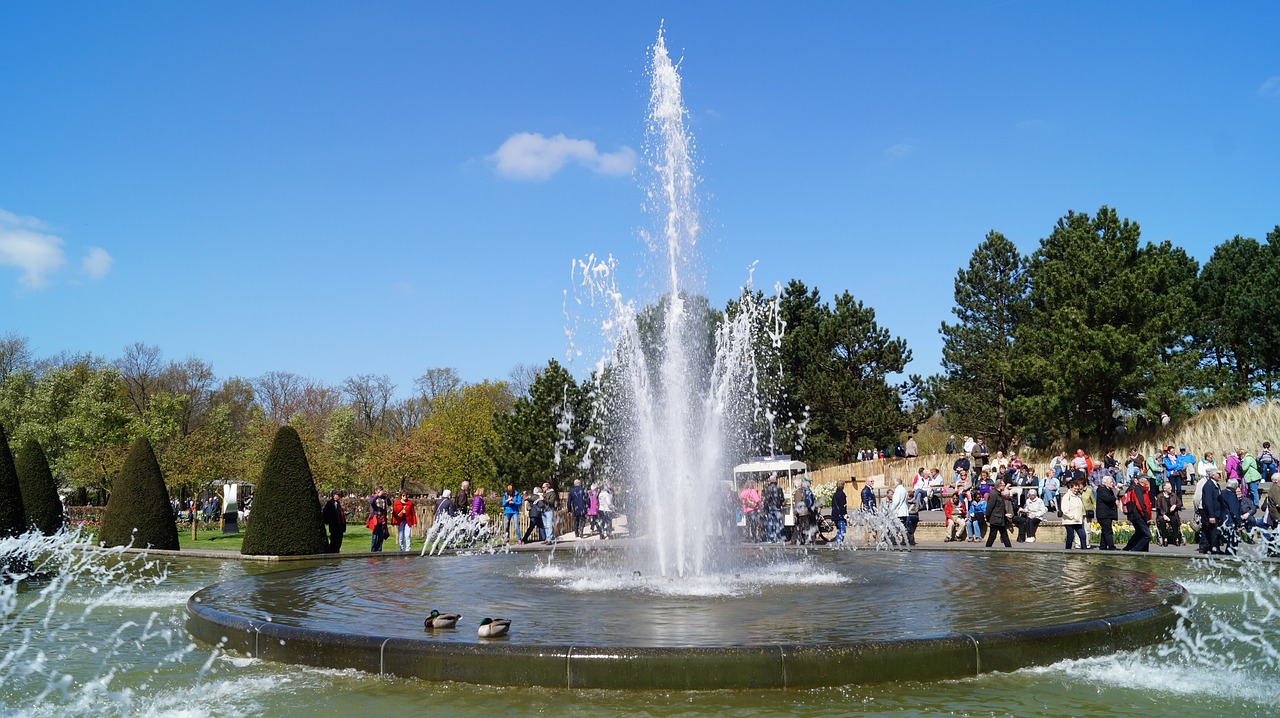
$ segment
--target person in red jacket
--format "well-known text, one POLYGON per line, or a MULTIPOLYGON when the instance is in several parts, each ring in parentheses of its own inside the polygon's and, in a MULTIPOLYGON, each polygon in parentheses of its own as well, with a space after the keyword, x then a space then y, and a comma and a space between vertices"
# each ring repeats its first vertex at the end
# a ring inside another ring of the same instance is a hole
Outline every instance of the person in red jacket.
POLYGON ((966 538, 966 505, 963 499, 962 491, 956 490, 949 499, 942 504, 946 523, 947 536, 945 542, 962 541, 966 538))
POLYGON ((1149 480, 1146 474, 1140 474, 1126 495, 1125 500, 1126 514, 1129 521, 1134 526, 1134 533, 1123 549, 1124 551, 1148 552, 1151 538, 1150 524, 1152 516, 1152 504, 1149 480))
POLYGON ((412 531, 412 527, 416 525, 416 517, 414 509, 414 503, 408 497, 406 491, 402 490, 392 507, 392 523, 396 526, 398 534, 398 546, 401 551, 409 552, 412 531))

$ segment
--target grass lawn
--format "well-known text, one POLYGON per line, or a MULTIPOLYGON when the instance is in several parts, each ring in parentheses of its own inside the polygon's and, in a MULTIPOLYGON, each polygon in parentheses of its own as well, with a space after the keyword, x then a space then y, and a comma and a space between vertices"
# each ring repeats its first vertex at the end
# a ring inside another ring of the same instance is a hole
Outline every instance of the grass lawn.
MULTIPOLYGON (((192 539, 190 524, 180 524, 179 529, 180 548, 184 550, 195 549, 211 550, 240 551, 244 535, 244 526, 238 534, 222 534, 220 529, 215 525, 208 529, 201 529, 195 540, 192 539)), ((371 531, 363 525, 349 525, 345 534, 341 553, 368 552, 370 547, 371 531)), ((396 535, 393 529, 392 535, 384 541, 384 551, 397 551, 396 535)), ((415 535, 411 544, 412 552, 420 552, 422 547, 422 537, 415 535)))

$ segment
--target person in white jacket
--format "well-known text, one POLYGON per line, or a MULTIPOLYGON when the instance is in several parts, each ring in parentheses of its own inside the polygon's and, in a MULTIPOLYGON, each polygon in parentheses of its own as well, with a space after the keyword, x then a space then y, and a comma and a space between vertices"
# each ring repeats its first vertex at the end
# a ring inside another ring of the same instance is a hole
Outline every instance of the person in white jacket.
POLYGON ((1025 506, 1019 510, 1014 519, 1014 523, 1018 528, 1017 542, 1035 542, 1037 529, 1041 522, 1043 516, 1047 511, 1047 507, 1035 489, 1030 489, 1025 506))
POLYGON ((1060 507, 1063 518, 1063 524, 1066 531, 1066 549, 1071 549, 1073 545, 1073 538, 1078 536, 1081 550, 1087 547, 1083 524, 1084 520, 1083 501, 1079 495, 1083 487, 1082 482, 1072 482, 1067 492, 1061 496, 1060 507))
POLYGON ((901 479, 895 479, 895 484, 890 501, 890 513, 896 517, 902 524, 909 545, 915 546, 914 535, 914 527, 911 523, 911 518, 908 505, 907 492, 901 479))

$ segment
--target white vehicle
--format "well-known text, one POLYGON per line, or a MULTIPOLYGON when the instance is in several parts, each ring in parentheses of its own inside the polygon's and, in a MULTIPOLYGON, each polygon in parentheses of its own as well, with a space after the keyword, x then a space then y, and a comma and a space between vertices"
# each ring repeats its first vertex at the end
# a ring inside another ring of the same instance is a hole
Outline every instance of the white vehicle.
MULTIPOLYGON (((791 460, 789 455, 753 457, 748 462, 737 465, 733 468, 735 492, 740 492, 746 481, 754 479, 759 487, 765 484, 772 476, 776 476, 780 487, 784 493, 784 527, 794 526, 795 520, 791 499, 797 484, 808 472, 807 465, 803 462, 791 460)), ((739 525, 746 523, 744 519, 739 525)))

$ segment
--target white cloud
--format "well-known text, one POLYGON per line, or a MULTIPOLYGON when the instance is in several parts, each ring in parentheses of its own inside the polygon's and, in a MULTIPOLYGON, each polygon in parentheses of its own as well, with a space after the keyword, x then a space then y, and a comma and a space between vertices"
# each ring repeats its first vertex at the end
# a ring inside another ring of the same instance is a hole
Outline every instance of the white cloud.
POLYGON ((884 149, 884 153, 891 157, 898 158, 902 158, 911 154, 916 150, 915 146, 908 141, 905 140, 884 149))
POLYGON ((43 232, 44 224, 35 218, 18 216, 0 209, 0 266, 11 266, 19 268, 22 272, 19 281, 21 285, 35 289, 45 288, 48 283, 48 275, 62 267, 67 260, 62 247, 63 240, 57 236, 43 232))
POLYGON ((627 175, 634 169, 636 162, 636 152, 625 146, 612 153, 602 153, 597 151, 595 143, 587 140, 567 138, 563 133, 549 138, 537 133, 520 132, 512 135, 487 159, 494 164, 498 174, 503 177, 516 180, 542 181, 548 179, 572 160, 595 172, 608 175, 627 175))
POLYGON ((1280 98, 1280 75, 1273 76, 1265 80, 1259 87, 1257 91, 1258 96, 1266 98, 1280 98))
POLYGON ((105 277, 109 272, 113 262, 112 256, 103 249, 96 247, 90 247, 88 252, 82 261, 82 269, 92 280, 99 280, 105 277))

